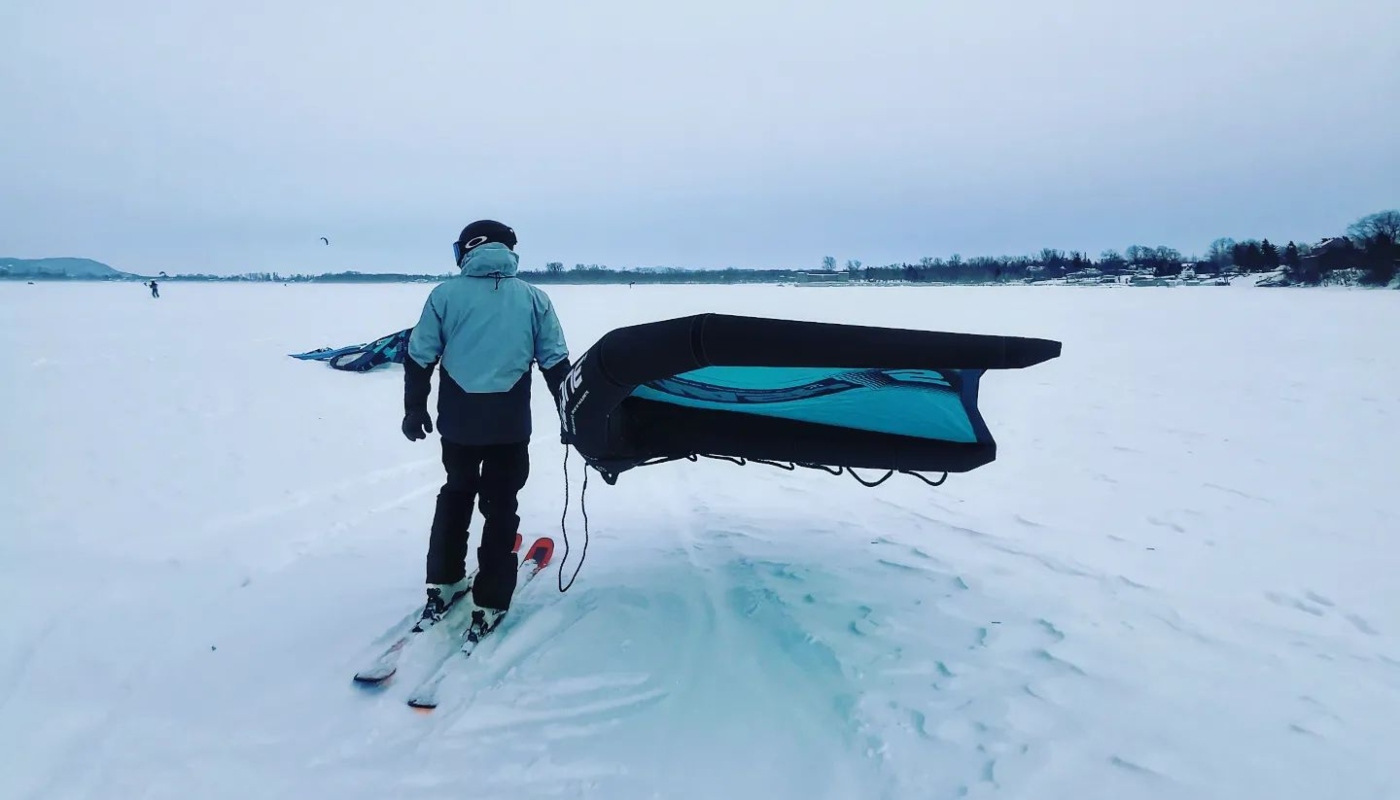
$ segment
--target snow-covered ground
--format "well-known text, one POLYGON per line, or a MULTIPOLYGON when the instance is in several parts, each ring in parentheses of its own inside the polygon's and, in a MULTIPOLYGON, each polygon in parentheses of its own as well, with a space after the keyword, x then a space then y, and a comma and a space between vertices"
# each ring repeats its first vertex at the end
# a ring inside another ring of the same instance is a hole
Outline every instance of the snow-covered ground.
MULTIPOLYGON (((349 680, 381 636, 419 603, 427 530, 441 473, 435 441, 410 443, 400 435, 401 370, 347 375, 285 354, 368 340, 414 323, 428 286, 165 285, 155 301, 138 284, 0 285, 0 798, 155 798, 804 798, 1400 798, 1400 514, 1394 510, 1400 433, 1400 295, 1363 291, 1093 291, 1069 288, 553 287, 575 355, 617 325, 707 311, 1047 337, 1065 342, 1060 360, 984 379, 982 408, 1000 445, 999 461, 933 489, 901 475, 872 490, 844 476, 715 462, 648 467, 588 487, 591 544, 576 585, 560 594, 564 464, 542 379, 537 381, 532 480, 523 493, 524 534, 556 537, 555 564, 523 592, 504 629, 444 686, 444 706, 424 716, 402 702, 427 663, 410 658, 387 688, 367 692, 349 680)), ((579 561, 581 460, 570 458, 569 577, 579 561)))

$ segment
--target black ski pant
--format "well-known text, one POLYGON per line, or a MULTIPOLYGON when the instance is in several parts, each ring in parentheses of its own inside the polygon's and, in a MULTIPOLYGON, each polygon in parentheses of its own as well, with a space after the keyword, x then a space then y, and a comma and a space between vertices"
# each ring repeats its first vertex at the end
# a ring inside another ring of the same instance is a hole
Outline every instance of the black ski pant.
POLYGON ((516 443, 468 446, 442 440, 443 462, 447 477, 438 494, 426 562, 427 583, 444 584, 457 582, 465 576, 469 526, 475 506, 479 506, 483 520, 481 539, 477 552, 478 573, 473 583, 473 595, 477 605, 490 608, 508 608, 518 569, 518 559, 513 550, 514 538, 519 529, 518 494, 525 484, 529 473, 528 441, 516 443))

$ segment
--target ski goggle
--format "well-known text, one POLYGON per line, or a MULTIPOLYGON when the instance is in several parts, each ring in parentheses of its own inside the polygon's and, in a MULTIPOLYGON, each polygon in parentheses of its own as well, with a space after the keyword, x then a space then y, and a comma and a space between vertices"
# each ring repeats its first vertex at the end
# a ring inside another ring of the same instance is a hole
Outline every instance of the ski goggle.
POLYGON ((478 246, 487 242, 490 238, 484 235, 480 235, 465 242, 458 241, 453 243, 454 261, 458 266, 460 266, 466 254, 471 250, 478 246))

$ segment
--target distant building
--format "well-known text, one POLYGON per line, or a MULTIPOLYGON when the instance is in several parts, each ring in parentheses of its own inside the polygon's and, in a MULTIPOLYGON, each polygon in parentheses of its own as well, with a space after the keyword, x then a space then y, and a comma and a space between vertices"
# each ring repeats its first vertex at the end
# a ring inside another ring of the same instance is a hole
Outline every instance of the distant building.
POLYGON ((1345 237, 1329 237, 1323 239, 1311 248, 1310 252, 1301 258, 1301 277, 1304 282, 1315 283, 1321 278, 1322 273, 1353 266, 1356 248, 1353 242, 1345 237))

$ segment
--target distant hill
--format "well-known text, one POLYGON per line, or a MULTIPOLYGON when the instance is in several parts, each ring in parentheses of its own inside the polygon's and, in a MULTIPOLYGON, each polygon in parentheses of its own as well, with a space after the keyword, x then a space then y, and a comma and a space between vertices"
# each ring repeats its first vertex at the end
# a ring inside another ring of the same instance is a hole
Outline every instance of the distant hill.
POLYGON ((0 258, 0 278, 124 278, 132 276, 95 260, 80 258, 52 258, 34 259, 0 258))

